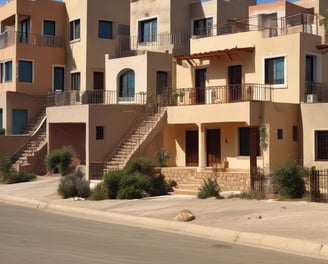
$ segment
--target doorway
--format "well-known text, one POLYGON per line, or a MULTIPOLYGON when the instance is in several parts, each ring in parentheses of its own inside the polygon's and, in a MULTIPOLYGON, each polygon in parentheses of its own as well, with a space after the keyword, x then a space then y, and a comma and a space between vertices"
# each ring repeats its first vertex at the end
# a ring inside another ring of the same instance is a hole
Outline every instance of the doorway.
POLYGON ((236 65, 232 66, 229 66, 228 69, 228 75, 229 93, 229 101, 240 101, 242 98, 242 66, 240 65, 236 65))
POLYGON ((208 129, 206 132, 206 151, 207 163, 207 167, 213 167, 218 166, 218 165, 221 161, 221 133, 220 129, 208 129))
POLYGON ((186 131, 186 166, 198 166, 199 162, 198 161, 198 131, 186 131))
POLYGON ((196 90, 195 93, 195 98, 192 98, 192 103, 200 104, 204 104, 205 102, 205 93, 207 74, 207 69, 196 69, 195 74, 195 86, 196 90))

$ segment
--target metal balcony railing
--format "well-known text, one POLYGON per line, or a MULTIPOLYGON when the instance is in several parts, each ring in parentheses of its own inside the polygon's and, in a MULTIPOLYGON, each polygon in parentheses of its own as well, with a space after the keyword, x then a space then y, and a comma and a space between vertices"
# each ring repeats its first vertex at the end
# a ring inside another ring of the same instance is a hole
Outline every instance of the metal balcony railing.
POLYGON ((62 37, 52 36, 47 36, 35 34, 26 33, 22 32, 11 31, 7 31, 1 34, 0 35, 0 49, 3 49, 11 46, 17 44, 21 44, 37 46, 49 47, 58 48, 63 48, 64 46, 64 41, 62 37))
POLYGON ((211 104, 232 103, 236 102, 255 101, 272 101, 272 92, 271 85, 263 84, 247 83, 243 83, 245 84, 232 85, 216 86, 212 86, 204 88, 181 88, 176 90, 171 93, 171 99, 168 105, 188 105, 211 104))
POLYGON ((328 83, 308 82, 306 82, 305 87, 304 102, 307 103, 328 102, 328 83))

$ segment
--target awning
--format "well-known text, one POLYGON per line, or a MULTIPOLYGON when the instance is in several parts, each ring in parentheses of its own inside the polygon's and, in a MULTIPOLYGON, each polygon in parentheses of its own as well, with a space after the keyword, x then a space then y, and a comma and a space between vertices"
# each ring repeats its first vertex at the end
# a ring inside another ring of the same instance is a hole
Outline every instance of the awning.
POLYGON ((328 52, 328 44, 323 44, 315 46, 317 47, 317 49, 321 50, 322 54, 324 54, 328 52))
POLYGON ((255 47, 247 47, 241 48, 235 47, 235 48, 220 50, 206 52, 190 54, 188 55, 181 55, 175 56, 175 57, 178 62, 182 60, 186 60, 201 59, 209 59, 215 57, 225 57, 231 60, 233 55, 239 55, 243 53, 251 53, 255 51, 255 47))

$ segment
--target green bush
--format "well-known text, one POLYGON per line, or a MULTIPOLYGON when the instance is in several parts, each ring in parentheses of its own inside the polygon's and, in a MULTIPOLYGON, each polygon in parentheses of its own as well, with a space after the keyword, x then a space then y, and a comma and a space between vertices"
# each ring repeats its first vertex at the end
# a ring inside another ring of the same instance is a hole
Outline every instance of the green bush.
POLYGON ((0 172, 5 174, 10 172, 12 164, 12 159, 10 155, 8 154, 1 154, 0 157, 0 172))
POLYGON ((7 184, 11 184, 24 182, 28 182, 33 180, 36 179, 36 175, 22 171, 10 170, 10 172, 6 173, 5 172, 2 176, 2 179, 3 183, 7 184))
POLYGON ((134 174, 124 174, 119 183, 119 189, 117 194, 117 198, 120 199, 135 199, 142 198, 144 190, 143 191, 142 185, 148 184, 144 180, 143 176, 137 173, 134 174))
POLYGON ((252 200, 251 199, 261 200, 265 199, 265 194, 263 192, 254 190, 247 190, 249 191, 244 191, 240 193, 239 198, 244 199, 252 200))
POLYGON ((116 199, 117 198, 117 194, 119 189, 119 185, 120 181, 124 174, 122 170, 117 169, 117 170, 110 171, 105 174, 103 179, 103 183, 105 188, 106 189, 108 194, 108 198, 112 199, 116 199))
POLYGON ((4 128, 0 128, 0 135, 5 135, 5 129, 4 128))
POLYGON ((106 189, 103 183, 98 183, 94 189, 92 189, 90 195, 88 199, 90 200, 94 200, 96 201, 108 199, 108 194, 106 189))
POLYGON ((87 198, 90 194, 90 189, 89 182, 84 179, 84 174, 79 170, 78 170, 73 173, 62 177, 59 184, 57 191, 63 198, 78 197, 87 198))
POLYGON ((128 174, 132 174, 136 172, 138 172, 147 175, 153 175, 154 173, 154 164, 149 160, 143 157, 138 157, 138 158, 131 160, 128 162, 124 169, 124 173, 128 174))
POLYGON ((289 161, 284 163, 277 168, 274 173, 277 181, 280 187, 280 192, 283 197, 294 199, 297 198, 302 198, 306 190, 305 186, 304 177, 308 175, 308 171, 303 167, 297 164, 296 162, 289 161))
POLYGON ((45 161, 47 167, 49 171, 53 172, 57 172, 58 171, 61 175, 65 175, 68 173, 70 165, 72 161, 74 156, 74 152, 72 148, 73 147, 65 146, 60 149, 56 149, 52 151, 46 156, 45 161))
POLYGON ((160 149, 160 150, 155 153, 155 157, 157 166, 162 167, 166 167, 167 162, 171 157, 171 155, 167 149, 163 148, 160 149))
POLYGON ((209 178, 210 179, 204 180, 202 185, 199 189, 199 190, 197 197, 201 199, 205 199, 211 197, 222 198, 220 195, 220 190, 219 185, 218 185, 216 180, 213 180, 209 178))

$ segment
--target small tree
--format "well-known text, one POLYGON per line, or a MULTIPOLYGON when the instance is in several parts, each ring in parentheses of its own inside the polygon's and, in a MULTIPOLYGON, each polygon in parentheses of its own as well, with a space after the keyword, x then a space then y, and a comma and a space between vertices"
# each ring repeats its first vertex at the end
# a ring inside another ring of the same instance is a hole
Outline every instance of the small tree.
POLYGON ((167 166, 167 162, 171 157, 171 155, 167 149, 163 148, 160 149, 160 150, 155 153, 155 157, 157 166, 161 167, 165 167, 167 166))

